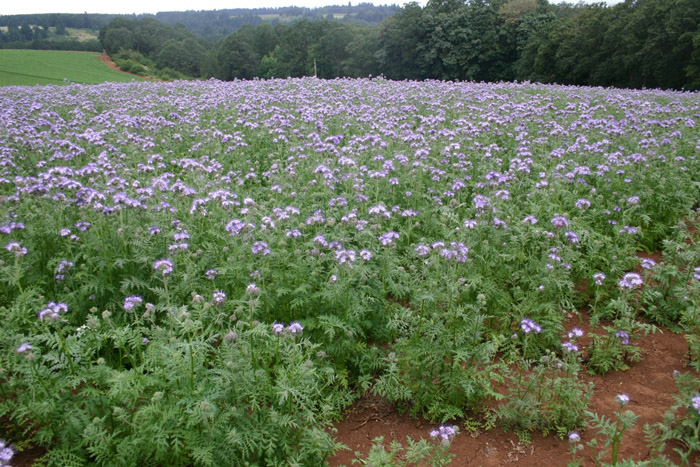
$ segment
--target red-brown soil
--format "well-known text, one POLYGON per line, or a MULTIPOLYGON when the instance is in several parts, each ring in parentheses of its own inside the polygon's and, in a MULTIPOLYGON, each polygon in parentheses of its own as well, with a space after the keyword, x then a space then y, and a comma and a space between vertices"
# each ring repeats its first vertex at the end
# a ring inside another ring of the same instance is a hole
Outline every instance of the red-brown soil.
MULTIPOLYGON (((683 335, 664 331, 646 336, 634 343, 644 350, 643 360, 625 372, 611 372, 603 376, 584 375, 584 379, 595 383, 594 394, 588 409, 609 418, 618 407, 616 396, 622 393, 629 394, 631 401, 627 407, 639 416, 636 425, 623 436, 619 457, 640 460, 650 459, 650 451, 644 436, 644 425, 661 422, 665 413, 673 403, 673 396, 677 391, 673 376, 673 371, 691 371, 686 367, 688 347, 683 335)), ((484 432, 471 433, 460 427, 461 431, 453 441, 450 451, 456 455, 450 465, 459 466, 496 466, 515 464, 527 467, 544 466, 565 466, 571 459, 569 442, 552 435, 545 437, 535 433, 530 444, 523 443, 513 432, 505 433, 499 428, 484 432)), ((393 406, 380 398, 369 396, 358 401, 347 410, 342 421, 335 424, 338 440, 348 446, 349 450, 341 451, 329 460, 331 466, 351 465, 355 450, 366 455, 375 437, 384 436, 385 445, 396 439, 405 446, 406 435, 415 439, 428 438, 428 432, 438 426, 422 420, 416 420, 397 412, 393 406)), ((592 331, 584 314, 569 319, 570 327, 578 326, 588 333, 592 331)), ((595 452, 587 447, 579 457, 584 456, 584 465, 594 465, 595 452)), ((666 453, 673 462, 679 463, 679 456, 671 449, 678 446, 667 446, 666 453)), ((591 428, 581 434, 583 442, 588 442, 596 433, 591 428)), ((589 339, 579 340, 579 346, 584 346, 589 339)), ((700 455, 695 455, 693 463, 700 462, 700 455)))

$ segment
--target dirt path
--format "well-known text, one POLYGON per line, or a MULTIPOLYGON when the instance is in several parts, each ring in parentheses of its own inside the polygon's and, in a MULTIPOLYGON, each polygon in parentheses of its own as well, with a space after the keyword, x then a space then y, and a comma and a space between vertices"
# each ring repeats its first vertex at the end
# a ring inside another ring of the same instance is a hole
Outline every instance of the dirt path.
POLYGON ((121 70, 109 57, 105 51, 100 55, 96 57, 111 69, 118 72, 130 75, 135 76, 148 80, 160 82, 164 82, 165 81, 155 78, 146 76, 128 72, 121 70))

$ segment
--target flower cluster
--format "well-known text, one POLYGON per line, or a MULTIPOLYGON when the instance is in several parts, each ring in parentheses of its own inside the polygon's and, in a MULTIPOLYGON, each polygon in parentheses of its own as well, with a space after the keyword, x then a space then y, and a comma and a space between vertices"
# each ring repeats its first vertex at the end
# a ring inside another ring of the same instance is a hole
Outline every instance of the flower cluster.
POLYGON ((457 429, 453 426, 447 426, 441 425, 438 429, 430 431, 431 438, 436 439, 440 439, 444 443, 449 442, 457 433, 457 429))
POLYGON ((542 330, 541 326, 532 320, 528 318, 522 318, 520 325, 521 329, 527 334, 531 332, 540 333, 542 330))
POLYGON ((0 440, 0 467, 10 467, 10 461, 14 455, 14 452, 12 448, 6 444, 5 440, 0 440))
POLYGON ((126 312, 132 312, 134 308, 135 308, 143 302, 143 300, 140 296, 136 295, 132 295, 125 298, 124 302, 123 307, 126 312))
POLYGON ((643 284, 643 281, 640 275, 636 273, 626 273, 620 281, 619 285, 622 289, 626 289, 631 290, 643 284))
POLYGON ((26 247, 22 247, 18 242, 11 242, 6 245, 6 250, 13 254, 17 257, 19 257, 23 256, 27 254, 27 249, 26 247))
POLYGON ((161 259, 155 261, 153 265, 154 270, 161 273, 165 277, 173 272, 174 263, 169 259, 165 258, 161 259))
POLYGON ((61 313, 65 313, 69 310, 67 304, 63 303, 56 303, 52 301, 48 303, 46 307, 39 312, 38 317, 41 320, 47 319, 55 320, 59 319, 61 313))
POLYGON ((302 324, 294 320, 289 326, 285 327, 283 323, 277 322, 272 325, 272 330, 275 335, 282 335, 283 333, 287 333, 291 335, 301 335, 304 328, 302 324))
POLYGON ((693 397, 691 403, 693 408, 700 414, 700 394, 696 395, 698 396, 693 397))

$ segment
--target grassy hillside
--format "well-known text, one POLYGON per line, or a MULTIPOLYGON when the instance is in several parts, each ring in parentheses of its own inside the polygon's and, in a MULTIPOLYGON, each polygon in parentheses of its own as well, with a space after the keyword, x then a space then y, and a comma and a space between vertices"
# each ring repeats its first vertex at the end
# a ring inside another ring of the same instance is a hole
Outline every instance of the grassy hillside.
POLYGON ((0 53, 0 86, 15 85, 36 85, 78 83, 87 84, 96 84, 106 82, 127 82, 133 79, 142 80, 141 78, 115 71, 110 68, 99 60, 99 55, 92 52, 49 51, 29 50, 18 50, 2 49, 0 53))

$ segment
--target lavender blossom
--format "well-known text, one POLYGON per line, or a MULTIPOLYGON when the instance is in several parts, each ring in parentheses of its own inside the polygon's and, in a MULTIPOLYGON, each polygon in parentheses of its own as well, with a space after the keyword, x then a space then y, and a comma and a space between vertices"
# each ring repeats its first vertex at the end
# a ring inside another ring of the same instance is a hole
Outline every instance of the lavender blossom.
POLYGON ((380 241, 383 246, 386 246, 393 245, 395 240, 396 240, 400 237, 398 233, 393 231, 389 231, 389 232, 382 234, 379 238, 380 241))
POLYGON ((174 264, 170 259, 164 258, 155 261, 153 265, 154 270, 161 273, 164 276, 170 275, 173 271, 174 264))
POLYGON ((623 406, 629 403, 630 402, 630 398, 627 394, 623 393, 616 396, 616 399, 621 406, 623 406))
POLYGON ((441 425, 438 429, 430 431, 431 438, 436 439, 440 439, 444 443, 448 443, 456 434, 456 430, 454 426, 447 426, 441 425))
POLYGON ((27 254, 27 248, 23 247, 17 242, 10 242, 5 247, 8 252, 12 253, 18 258, 27 254))
POLYGON ((68 308, 67 304, 60 302, 61 303, 56 303, 52 301, 48 303, 46 307, 39 312, 38 317, 41 321, 47 318, 54 321, 59 319, 61 313, 68 313, 68 308))
POLYGON ((255 296, 259 295, 261 291, 260 290, 256 285, 255 283, 251 283, 247 285, 245 292, 245 294, 251 296, 255 296))
POLYGON ((521 321, 521 329, 527 334, 531 332, 537 333, 541 333, 542 327, 532 320, 528 318, 523 318, 521 321))
POLYGON ((214 269, 210 269, 205 272, 205 276, 208 277, 206 278, 212 281, 216 278, 219 273, 218 270, 214 269))
POLYGON ((29 343, 23 343, 14 351, 19 354, 20 354, 32 349, 33 349, 33 345, 32 347, 29 343))
POLYGON ((257 254, 262 253, 263 256, 266 256, 270 254, 270 250, 266 242, 260 241, 256 241, 251 248, 251 250, 253 254, 257 254))
POLYGON ((619 331, 615 333, 616 337, 620 339, 622 345, 628 345, 629 343, 629 335, 627 332, 623 331, 619 331))
POLYGON ((134 308, 135 308, 143 302, 143 300, 140 296, 136 295, 132 295, 125 298, 123 306, 123 309, 127 312, 132 312, 134 308))
POLYGON ((221 306, 225 303, 226 299, 226 294, 222 291, 218 290, 213 292, 212 297, 211 303, 216 306, 221 306))
POLYGON ((628 273, 623 276, 624 277, 620 280, 619 285, 622 289, 626 289, 631 290, 644 283, 640 275, 636 273, 628 273))
POLYGON ((606 275, 604 273, 600 272, 598 273, 593 274, 593 278, 595 283, 597 286, 601 286, 603 285, 603 281, 606 279, 606 275))

